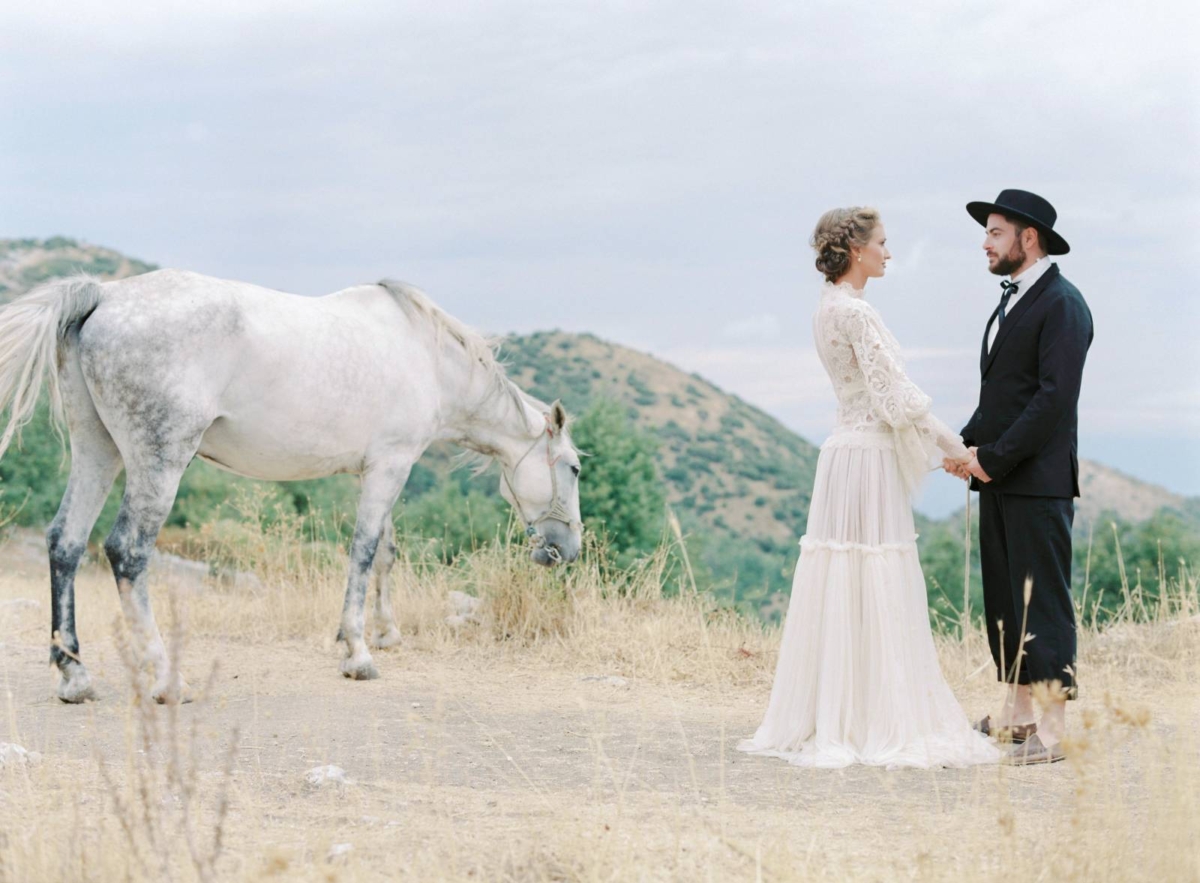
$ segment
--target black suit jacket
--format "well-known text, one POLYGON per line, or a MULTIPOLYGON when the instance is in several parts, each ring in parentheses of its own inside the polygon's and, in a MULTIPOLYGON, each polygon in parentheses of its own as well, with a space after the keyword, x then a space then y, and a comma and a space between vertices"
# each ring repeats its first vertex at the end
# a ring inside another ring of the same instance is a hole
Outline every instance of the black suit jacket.
POLYGON ((1077 404, 1085 358, 1093 337, 1092 315, 1079 291, 1063 277, 1055 263, 1020 297, 1000 327, 990 353, 987 347, 988 332, 998 313, 993 312, 984 334, 981 356, 981 384, 979 405, 962 432, 965 444, 978 447, 978 462, 993 481, 985 484, 972 479, 972 490, 1066 498, 1079 497, 1077 446, 1077 404))

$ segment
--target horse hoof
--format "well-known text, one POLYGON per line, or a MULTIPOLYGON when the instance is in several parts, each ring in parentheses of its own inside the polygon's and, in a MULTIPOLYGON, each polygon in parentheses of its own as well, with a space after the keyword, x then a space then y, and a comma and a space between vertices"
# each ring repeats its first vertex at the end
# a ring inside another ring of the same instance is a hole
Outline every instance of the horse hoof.
POLYGON ((341 672, 347 678, 355 680, 369 680, 379 678, 379 673, 369 658, 364 661, 357 661, 350 659, 344 660, 341 664, 341 672))
POLYGON ((402 642, 402 635, 394 625, 384 633, 375 637, 372 643, 375 648, 384 649, 398 645, 402 642))
POLYGON ((188 704, 194 701, 194 697, 190 688, 184 681, 175 686, 166 686, 153 690, 150 697, 159 705, 188 704))
POLYGON ((64 674, 57 688, 57 696, 62 702, 70 704, 77 704, 89 701, 95 701, 97 698, 86 669, 78 666, 70 676, 64 674))

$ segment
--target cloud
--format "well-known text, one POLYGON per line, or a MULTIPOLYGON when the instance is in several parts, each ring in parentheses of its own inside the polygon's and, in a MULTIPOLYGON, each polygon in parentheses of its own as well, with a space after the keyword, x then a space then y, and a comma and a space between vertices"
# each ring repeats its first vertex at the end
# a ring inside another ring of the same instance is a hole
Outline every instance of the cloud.
POLYGON ((210 136, 210 132, 208 128, 204 123, 197 121, 193 121, 185 126, 185 137, 188 142, 198 143, 206 141, 210 136))

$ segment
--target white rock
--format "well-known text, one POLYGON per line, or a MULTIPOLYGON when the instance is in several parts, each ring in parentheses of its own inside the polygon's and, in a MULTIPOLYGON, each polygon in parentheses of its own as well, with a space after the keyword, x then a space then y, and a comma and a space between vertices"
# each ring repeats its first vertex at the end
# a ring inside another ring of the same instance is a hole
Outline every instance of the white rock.
POLYGON ((481 604, 481 599, 456 590, 454 590, 448 593, 448 599, 455 614, 469 618, 477 615, 479 609, 481 604))
POLYGON ((202 581, 208 578, 210 574, 210 569, 207 563, 187 559, 180 556, 155 550, 151 555, 150 568, 170 576, 202 581))
POLYGON ((174 582, 178 585, 194 590, 201 590, 214 580, 223 586, 250 593, 262 591, 264 587, 260 579, 253 573, 226 568, 217 568, 207 562, 187 559, 180 556, 155 550, 152 555, 150 564, 153 578, 174 582))
POLYGON ((0 742, 0 769, 23 767, 40 764, 42 757, 39 752, 29 752, 23 747, 12 743, 0 742))
POLYGON ((354 848, 352 843, 341 843, 332 845, 327 856, 327 862, 345 861, 354 848))
POLYGON ((178 589, 193 593, 198 593, 206 590, 211 574, 209 565, 204 562, 187 559, 180 556, 155 550, 151 555, 150 566, 150 577, 152 581, 167 583, 178 589))
POLYGON ((313 787, 320 787, 328 785, 350 785, 354 782, 347 777, 344 769, 334 765, 317 766, 308 771, 305 776, 307 784, 313 787))
POLYGON ((251 593, 260 593, 265 589, 262 582, 254 573, 246 571, 235 571, 231 569, 224 569, 218 573, 217 578, 222 585, 240 592, 251 593))
POLYGON ((600 675, 594 676, 586 676, 580 679, 583 681, 597 682, 609 686, 624 688, 628 687, 628 681, 624 678, 613 675, 604 676, 600 675))

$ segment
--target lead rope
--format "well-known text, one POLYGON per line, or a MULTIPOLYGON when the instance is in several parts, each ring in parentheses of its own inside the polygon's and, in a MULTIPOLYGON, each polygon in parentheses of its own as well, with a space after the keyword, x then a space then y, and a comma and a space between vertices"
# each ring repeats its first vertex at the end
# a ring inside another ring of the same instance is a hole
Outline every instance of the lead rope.
POLYGON ((972 504, 970 484, 968 480, 966 487, 965 527, 964 544, 964 580, 961 630, 963 643, 967 643, 970 621, 970 586, 971 564, 971 529, 972 515, 971 508, 972 504))

